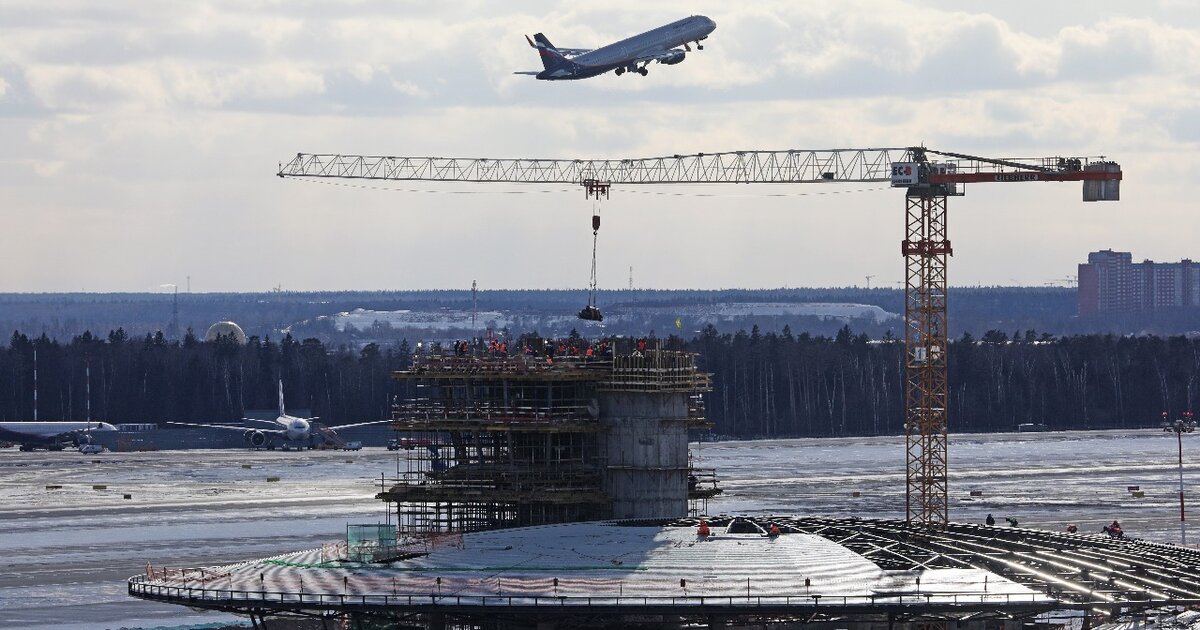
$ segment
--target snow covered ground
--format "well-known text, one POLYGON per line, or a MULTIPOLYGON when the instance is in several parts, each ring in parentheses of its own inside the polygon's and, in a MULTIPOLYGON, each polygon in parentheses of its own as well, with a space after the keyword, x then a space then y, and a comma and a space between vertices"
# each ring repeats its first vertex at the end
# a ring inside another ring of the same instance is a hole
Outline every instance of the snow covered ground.
MULTIPOLYGON (((170 451, 153 453, 19 453, 15 449, 0 451, 0 549, 5 561, 0 577, 0 628, 99 628, 172 626, 233 618, 127 598, 125 579, 142 571, 146 563, 177 567, 221 564, 315 547, 343 538, 346 523, 372 523, 382 519, 382 504, 373 499, 381 474, 395 474, 398 454, 375 448, 353 453, 333 452, 170 451)), ((1021 526, 1059 530, 1072 522, 1088 533, 1119 517, 1128 535, 1167 542, 1179 542, 1175 435, 1146 430, 951 436, 951 518, 960 521, 982 521, 987 514, 1018 519, 1021 526), (1126 488, 1138 484, 1146 497, 1137 499, 1126 488)), ((693 444, 697 467, 716 467, 726 493, 710 503, 710 513, 903 516, 903 440, 899 437, 775 440, 693 444)), ((1197 470, 1185 436, 1188 482, 1197 470)))
MULTIPOLYGON (((649 320, 665 318, 670 321, 680 318, 686 321, 689 328, 700 328, 707 324, 722 325, 746 325, 753 318, 814 317, 833 320, 869 319, 877 324, 901 317, 877 306, 851 303, 723 302, 712 304, 661 307, 638 305, 631 311, 621 304, 604 307, 606 328, 622 333, 625 326, 649 320)), ((471 310, 444 309, 433 311, 402 310, 394 311, 369 310, 361 308, 328 316, 339 332, 350 325, 359 330, 369 330, 377 321, 396 329, 445 332, 471 330, 471 310)), ((477 327, 535 329, 551 335, 562 335, 583 325, 573 312, 558 314, 545 312, 479 311, 476 315, 477 327)))

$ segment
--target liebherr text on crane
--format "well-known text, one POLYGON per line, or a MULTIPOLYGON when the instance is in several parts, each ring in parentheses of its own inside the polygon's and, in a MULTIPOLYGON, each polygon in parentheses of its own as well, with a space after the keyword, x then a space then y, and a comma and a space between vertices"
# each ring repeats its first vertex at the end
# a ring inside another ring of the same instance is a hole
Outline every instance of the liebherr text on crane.
POLYGON ((760 151, 743 151, 631 159, 499 159, 300 154, 279 169, 279 177, 297 177, 582 185, 586 196, 608 195, 611 185, 665 184, 886 182, 905 191, 905 237, 900 246, 905 262, 906 512, 908 521, 937 529, 948 523, 947 450, 947 257, 953 254, 946 223, 948 197, 964 195, 967 183, 1049 181, 1081 181, 1083 201, 1119 201, 1121 166, 1102 157, 989 158, 919 147, 897 148, 760 151))

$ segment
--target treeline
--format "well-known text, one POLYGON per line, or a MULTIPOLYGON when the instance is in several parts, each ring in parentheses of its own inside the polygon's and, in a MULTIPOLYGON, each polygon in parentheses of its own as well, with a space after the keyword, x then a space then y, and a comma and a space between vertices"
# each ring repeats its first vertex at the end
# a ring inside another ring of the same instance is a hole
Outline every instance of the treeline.
MULTIPOLYGON (((65 340, 88 331, 108 331, 121 327, 136 338, 162 329, 170 341, 179 341, 189 326, 202 335, 213 322, 235 320, 247 334, 279 339, 286 328, 299 338, 315 337, 327 343, 356 342, 364 335, 340 332, 325 318, 356 309, 383 311, 406 310, 437 313, 444 309, 506 312, 508 316, 534 322, 527 330, 538 326, 537 320, 571 318, 587 301, 587 291, 581 290, 481 290, 475 295, 469 290, 274 292, 250 293, 116 293, 0 294, 0 329, 65 340)), ((689 338, 710 320, 696 321, 687 315, 690 308, 733 303, 845 303, 873 305, 892 313, 903 314, 904 296, 900 288, 790 288, 751 290, 598 290, 597 301, 606 314, 631 313, 625 334, 645 334, 654 329, 664 335, 675 330, 675 318, 681 318, 689 338), (671 311, 658 318, 645 312, 656 308, 671 311)), ((950 302, 950 320, 957 330, 979 334, 991 328, 1034 328, 1060 333, 1076 313, 1076 293, 1073 289, 1044 287, 953 287, 955 299, 950 302)), ((710 321, 725 331, 757 325, 778 331, 787 322, 793 330, 833 335, 840 323, 798 317, 773 321, 760 315, 710 321)), ((465 330, 452 332, 397 328, 367 340, 390 344, 406 337, 413 343, 422 338, 429 341, 473 334, 465 330)), ((880 337, 890 327, 899 332, 901 324, 891 321, 876 326, 866 322, 850 322, 856 329, 880 337)), ((1160 330, 1135 326, 1132 330, 1160 330)))
MULTIPOLYGON (((412 353, 407 341, 385 346, 331 347, 318 340, 253 338, 243 347, 226 338, 208 344, 187 333, 181 341, 168 341, 161 333, 132 338, 119 328, 100 338, 87 332, 66 342, 14 333, 7 347, 0 348, 0 420, 33 419, 34 351, 37 355, 39 418, 83 420, 87 415, 89 382, 92 419, 114 422, 205 422, 237 420, 249 409, 275 409, 277 380, 285 381, 289 409, 305 408, 330 423, 387 418, 391 396, 404 393, 388 374, 408 367, 412 353)), ((977 338, 965 334, 949 344, 950 425, 953 432, 1011 431, 1023 423, 1043 424, 1052 429, 1093 429, 1155 425, 1165 410, 1172 416, 1200 407, 1200 338, 1092 335, 1058 337, 1029 331, 1009 333, 993 330, 977 338)), ((876 340, 845 327, 831 337, 753 330, 722 334, 711 325, 690 341, 670 337, 662 343, 700 353, 702 368, 713 373, 713 390, 707 397, 708 413, 720 434, 740 436, 844 436, 902 433, 905 396, 903 343, 887 334, 876 340)))
POLYGON ((329 422, 386 418, 395 388, 389 373, 409 366, 411 353, 405 343, 386 349, 372 344, 354 352, 345 348, 331 350, 315 338, 299 341, 288 335, 277 342, 252 336, 244 347, 228 337, 205 343, 188 330, 182 341, 169 341, 160 333, 132 339, 120 328, 101 338, 86 332, 63 344, 44 336, 33 338, 14 332, 7 348, 0 350, 0 420, 29 420, 33 418, 34 354, 36 350, 39 420, 87 419, 90 386, 91 419, 121 423, 178 421, 187 422, 233 421, 242 418, 246 410, 276 409, 278 380, 284 380, 289 411, 303 408, 329 422))
MULTIPOLYGON (((1183 337, 1086 335, 1057 338, 1030 330, 1009 334, 991 329, 978 340, 967 333, 949 344, 949 422, 952 432, 1012 431, 1020 424, 1041 424, 1051 429, 1089 429, 1154 426, 1165 410, 1174 419, 1183 411, 1195 410, 1200 397, 1200 339, 1183 337)), ((833 338, 793 335, 786 327, 781 334, 742 331, 723 335, 710 326, 687 347, 701 354, 704 369, 713 373, 714 390, 708 397, 708 408, 721 433, 740 436, 843 436, 902 433, 905 400, 903 343, 888 336, 877 341, 844 328, 833 338)))

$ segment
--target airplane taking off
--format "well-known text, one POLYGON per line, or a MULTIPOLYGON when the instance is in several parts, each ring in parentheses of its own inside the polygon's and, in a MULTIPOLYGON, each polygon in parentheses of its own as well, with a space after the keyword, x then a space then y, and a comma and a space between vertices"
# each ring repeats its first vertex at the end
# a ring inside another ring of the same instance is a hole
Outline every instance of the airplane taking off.
MULTIPOLYGON (((322 433, 314 428, 310 422, 318 418, 301 418, 286 414, 284 402, 283 381, 279 380, 279 416, 273 420, 261 420, 249 418, 242 418, 245 423, 253 423, 260 426, 246 426, 199 424, 172 422, 177 425, 241 431, 250 445, 256 449, 263 448, 274 449, 277 438, 286 449, 288 442, 300 442, 311 448, 316 448, 316 438, 323 437, 322 433)), ((390 422, 390 420, 379 420, 352 424, 340 425, 330 429, 341 429, 390 422)))
POLYGON ((647 66, 652 62, 670 65, 680 63, 691 50, 689 43, 694 42, 698 50, 704 50, 701 42, 716 28, 715 22, 708 17, 695 15, 597 49, 556 48, 542 33, 535 34, 533 41, 526 36, 530 46, 537 49, 544 65, 544 71, 515 72, 514 74, 531 75, 540 80, 573 80, 593 77, 613 70, 618 75, 628 72, 636 72, 644 76, 648 74, 647 66))
POLYGON ((22 422, 0 422, 0 440, 18 443, 22 452, 42 448, 49 450, 62 450, 68 445, 79 445, 90 441, 89 433, 97 431, 117 431, 114 425, 103 422, 82 422, 60 421, 22 422))

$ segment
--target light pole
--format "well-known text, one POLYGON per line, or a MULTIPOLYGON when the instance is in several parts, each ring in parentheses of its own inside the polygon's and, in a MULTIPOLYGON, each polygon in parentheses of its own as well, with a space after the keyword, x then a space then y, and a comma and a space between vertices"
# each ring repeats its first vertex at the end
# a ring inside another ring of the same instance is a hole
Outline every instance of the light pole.
MULTIPOLYGON (((1181 545, 1186 545, 1186 532, 1182 452, 1182 434, 1194 432, 1196 426, 1191 411, 1183 412, 1183 417, 1173 423, 1164 427, 1164 431, 1172 431, 1177 435, 1178 455, 1179 493, 1181 545)), ((1164 411, 1164 419, 1168 415, 1164 411)))

